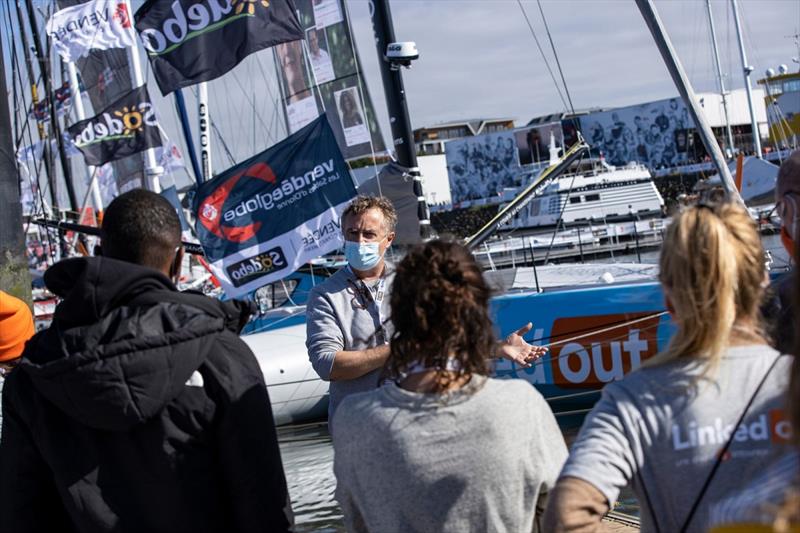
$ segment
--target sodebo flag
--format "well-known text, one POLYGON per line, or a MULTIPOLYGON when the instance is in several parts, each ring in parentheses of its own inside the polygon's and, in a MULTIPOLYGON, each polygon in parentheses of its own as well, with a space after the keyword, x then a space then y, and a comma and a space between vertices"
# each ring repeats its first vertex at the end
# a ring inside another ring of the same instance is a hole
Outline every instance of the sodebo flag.
POLYGON ((145 85, 126 93, 95 116, 76 123, 67 130, 68 135, 78 149, 83 153, 87 164, 96 166, 128 156, 162 144, 155 113, 155 108, 149 97, 145 85))
POLYGON ((148 0, 135 14, 135 25, 150 59, 159 87, 164 95, 179 88, 218 78, 230 70, 251 53, 285 42, 303 39, 305 35, 298 19, 293 0, 148 0))
POLYGON ((227 170, 198 187, 192 207, 196 217, 196 230, 212 269, 228 296, 237 297, 290 274, 309 260, 342 246, 340 216, 347 204, 357 193, 326 116, 322 116, 283 141, 248 160, 227 170))
POLYGON ((122 0, 90 0, 90 1, 57 11, 47 23, 46 30, 56 50, 66 62, 70 62, 88 54, 91 49, 103 50, 133 46, 134 40, 133 26, 127 4, 122 0))

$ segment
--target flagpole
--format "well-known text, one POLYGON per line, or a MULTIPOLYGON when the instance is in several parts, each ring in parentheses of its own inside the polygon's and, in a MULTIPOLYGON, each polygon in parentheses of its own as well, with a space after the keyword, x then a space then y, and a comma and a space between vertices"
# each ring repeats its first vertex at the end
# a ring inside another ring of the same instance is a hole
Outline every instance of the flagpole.
MULTIPOLYGON (((145 187, 156 192, 161 192, 160 176, 164 174, 164 169, 158 165, 154 148, 148 148, 144 153, 144 160, 145 166, 144 170, 145 176, 145 187)), ((135 38, 133 44, 129 51, 131 59, 131 71, 132 77, 135 87, 142 87, 145 83, 143 76, 138 43, 135 38)), ((133 13, 129 0, 124 0, 129 13, 133 13)))
MULTIPOLYGON (((31 108, 34 112, 39 102, 37 85, 30 56, 31 50, 25 25, 20 0, 15 0, 17 17, 23 48, 23 55, 29 82, 32 101, 31 108)), ((38 135, 43 147, 42 157, 45 159, 44 164, 45 173, 53 210, 58 214, 59 208, 55 180, 52 174, 54 173, 50 163, 50 153, 48 143, 42 121, 38 120, 34 117, 37 127, 38 135)), ((39 186, 39 177, 37 172, 37 186, 39 186)))
MULTIPOLYGON (((45 89, 45 93, 50 111, 51 127, 51 133, 55 140, 58 150, 66 187, 71 207, 74 210, 78 209, 77 198, 72 181, 71 168, 63 145, 63 141, 60 137, 60 130, 54 100, 49 64, 49 58, 45 56, 43 51, 37 23, 36 20, 32 0, 27 0, 26 4, 27 8, 29 21, 31 28, 35 54, 40 64, 40 72, 44 80, 45 89)), ((49 149, 49 144, 45 143, 45 149, 49 149)))
POLYGON ((202 82, 198 84, 198 105, 199 133, 201 157, 202 177, 202 181, 209 181, 213 175, 212 159, 210 137, 210 117, 208 111, 208 101, 207 82, 202 82))
MULTIPOLYGON (((78 121, 83 121, 86 117, 77 75, 77 70, 73 61, 67 61, 67 68, 73 104, 75 108, 78 121)), ((92 194, 92 198, 98 215, 103 211, 102 197, 97 180, 95 179, 96 167, 87 164, 87 176, 90 181, 89 185, 92 194)))

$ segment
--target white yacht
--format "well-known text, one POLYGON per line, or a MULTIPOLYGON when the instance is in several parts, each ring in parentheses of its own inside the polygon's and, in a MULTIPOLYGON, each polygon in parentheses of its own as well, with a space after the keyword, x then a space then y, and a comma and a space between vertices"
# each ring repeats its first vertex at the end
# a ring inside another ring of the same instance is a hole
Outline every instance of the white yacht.
POLYGON ((587 173, 562 176, 543 187, 541 191, 508 225, 515 229, 555 226, 560 218, 563 225, 577 224, 592 221, 603 222, 625 218, 662 216, 664 201, 655 184, 647 167, 634 163, 622 168, 613 167, 603 163, 601 167, 587 173))

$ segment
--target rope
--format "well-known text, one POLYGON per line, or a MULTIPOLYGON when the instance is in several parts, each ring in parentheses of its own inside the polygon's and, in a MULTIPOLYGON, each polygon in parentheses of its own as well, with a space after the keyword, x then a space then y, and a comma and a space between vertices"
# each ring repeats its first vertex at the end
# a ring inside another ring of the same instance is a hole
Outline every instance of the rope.
POLYGON ((588 337, 594 335, 600 334, 617 329, 661 317, 669 313, 666 311, 660 311, 662 312, 653 313, 646 316, 635 319, 614 324, 603 328, 590 331, 586 333, 543 345, 545 347, 551 347, 560 344, 564 344, 588 337))
POLYGON ((546 31, 554 56, 564 89, 569 105, 569 109, 574 116, 575 111, 568 88, 558 56, 543 10, 540 0, 536 0, 546 31))
POLYGON ((568 104, 562 93, 554 74, 532 26, 521 0, 516 0, 524 17, 538 49, 540 53, 558 94, 565 108, 566 109, 570 108, 572 104, 568 104))

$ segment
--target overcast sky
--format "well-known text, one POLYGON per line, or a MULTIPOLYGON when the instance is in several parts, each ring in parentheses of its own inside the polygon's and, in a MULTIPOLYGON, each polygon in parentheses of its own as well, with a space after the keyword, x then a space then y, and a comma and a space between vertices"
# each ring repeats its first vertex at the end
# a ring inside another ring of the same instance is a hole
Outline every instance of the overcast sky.
MULTIPOLYGON (((397 39, 417 41, 421 57, 404 75, 412 123, 415 128, 465 118, 510 117, 522 125, 533 117, 565 110, 516 0, 392 0, 391 5, 397 39)), ((542 5, 575 108, 622 106, 677 95, 649 32, 632 0, 542 0, 542 5)), ((245 60, 232 74, 209 84, 212 115, 236 160, 241 160, 269 146, 285 135, 283 118, 276 105, 277 92, 271 51, 263 51, 245 60)), ((791 60, 799 54, 792 35, 800 32, 800 0, 740 0, 746 50, 757 80, 766 68, 785 63, 794 72, 799 66, 791 60)), ((716 91, 705 0, 657 0, 656 6, 696 91, 716 91)), ((385 135, 388 139, 389 130, 367 0, 347 0, 353 29, 367 80, 385 135)), ((726 87, 742 88, 743 82, 730 1, 712 1, 726 87)), ((556 67, 536 0, 521 2, 555 72, 556 67)), ((171 138, 180 139, 171 98, 159 101, 164 127, 171 138)), ((229 161, 220 146, 215 146, 215 159, 225 168, 229 161)), ((185 91, 194 115, 191 92, 185 91)), ((151 83, 151 95, 158 95, 158 89, 151 83)), ((134 10, 142 0, 134 0, 134 10)))

